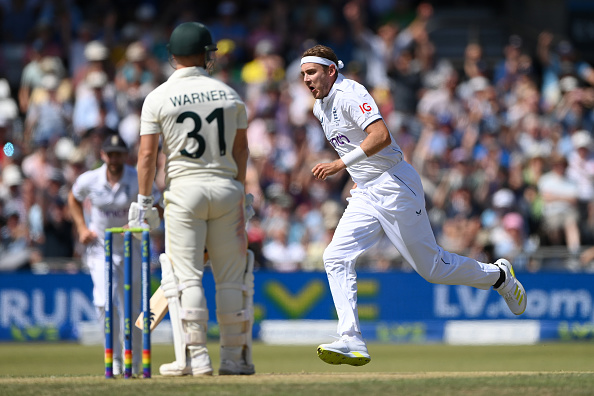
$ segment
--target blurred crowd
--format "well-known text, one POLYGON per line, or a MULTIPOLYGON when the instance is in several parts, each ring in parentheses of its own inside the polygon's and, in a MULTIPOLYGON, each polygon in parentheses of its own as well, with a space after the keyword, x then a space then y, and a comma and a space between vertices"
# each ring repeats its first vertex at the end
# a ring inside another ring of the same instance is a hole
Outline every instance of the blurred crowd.
MULTIPOLYGON (((191 2, 186 0, 117 2, 113 0, 86 2, 70 0, 0 0, 1 33, 0 70, 0 192, 0 271, 60 261, 63 270, 77 271, 76 261, 82 253, 67 207, 66 196, 78 174, 101 165, 99 151, 104 135, 118 132, 130 148, 129 163, 135 166, 141 106, 146 95, 173 72, 166 47, 170 31, 183 21, 200 20, 210 28, 218 47, 213 75, 235 88, 248 105, 250 154, 246 190, 254 195, 255 216, 246 228, 259 268, 280 271, 323 271, 322 254, 340 218, 353 183, 344 171, 323 182, 311 177, 312 165, 337 158, 312 112, 313 98, 302 82, 299 63, 301 52, 318 42, 332 47, 346 66, 341 73, 364 84, 371 91, 398 145, 423 178, 428 210, 438 243, 446 249, 485 261, 507 256, 518 270, 539 271, 542 260, 534 260, 536 252, 550 246, 562 251, 562 265, 573 271, 590 269, 594 256, 594 176, 594 68, 582 60, 569 41, 545 31, 532 38, 536 45, 527 46, 522 36, 510 35, 497 60, 484 58, 481 43, 468 41, 462 60, 440 59, 430 38, 431 21, 437 11, 428 3, 415 1, 305 1, 298 4, 277 0, 191 2)), ((409 269, 387 239, 361 258, 357 268, 370 270, 409 269)), ((155 258, 163 246, 161 229, 153 233, 155 258)), ((164 189, 163 157, 159 158, 157 184, 164 189)))

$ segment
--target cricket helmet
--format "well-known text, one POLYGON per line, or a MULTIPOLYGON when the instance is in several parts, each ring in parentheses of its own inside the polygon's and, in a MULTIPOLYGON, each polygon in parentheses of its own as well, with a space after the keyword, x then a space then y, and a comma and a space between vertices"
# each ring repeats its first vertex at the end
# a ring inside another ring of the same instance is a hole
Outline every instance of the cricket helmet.
POLYGON ((170 37, 168 48, 169 52, 173 55, 182 56, 186 56, 204 53, 217 50, 216 44, 213 41, 212 36, 208 28, 204 25, 198 22, 187 22, 181 24, 175 28, 170 37))

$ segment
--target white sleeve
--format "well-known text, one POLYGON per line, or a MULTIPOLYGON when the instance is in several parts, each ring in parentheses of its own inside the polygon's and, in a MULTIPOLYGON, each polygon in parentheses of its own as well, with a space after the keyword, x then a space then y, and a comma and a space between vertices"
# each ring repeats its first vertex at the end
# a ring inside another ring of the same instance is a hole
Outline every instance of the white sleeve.
POLYGON ((90 189, 91 184, 92 186, 92 177, 90 172, 85 172, 76 179, 72 187, 72 191, 73 195, 77 201, 81 202, 88 196, 90 189))
POLYGON ((159 121, 158 114, 158 108, 157 104, 160 102, 155 97, 154 91, 148 94, 142 106, 140 125, 140 135, 157 134, 161 134, 161 125, 159 121))
POLYGON ((240 96, 235 91, 231 89, 232 94, 232 98, 234 99, 236 105, 237 113, 237 118, 236 120, 238 129, 248 129, 248 123, 247 112, 245 103, 241 100, 240 96))
POLYGON ((237 102, 237 108, 238 112, 237 117, 237 125, 238 129, 247 129, 248 125, 247 116, 247 112, 245 104, 242 102, 237 102))
POLYGON ((344 99, 342 103, 344 114, 360 127, 363 131, 373 122, 382 118, 376 103, 370 94, 366 91, 363 93, 359 93, 350 95, 344 99))

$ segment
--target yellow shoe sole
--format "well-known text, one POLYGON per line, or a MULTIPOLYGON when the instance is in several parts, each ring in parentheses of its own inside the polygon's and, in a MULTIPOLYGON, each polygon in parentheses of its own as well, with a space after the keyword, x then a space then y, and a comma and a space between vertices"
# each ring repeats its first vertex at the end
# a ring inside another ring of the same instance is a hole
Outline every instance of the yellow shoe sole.
POLYGON ((318 347, 317 350, 318 357, 323 361, 329 364, 336 365, 346 364, 354 366, 362 366, 370 362, 370 357, 360 353, 361 352, 352 352, 347 355, 345 354, 322 348, 323 347, 318 347))

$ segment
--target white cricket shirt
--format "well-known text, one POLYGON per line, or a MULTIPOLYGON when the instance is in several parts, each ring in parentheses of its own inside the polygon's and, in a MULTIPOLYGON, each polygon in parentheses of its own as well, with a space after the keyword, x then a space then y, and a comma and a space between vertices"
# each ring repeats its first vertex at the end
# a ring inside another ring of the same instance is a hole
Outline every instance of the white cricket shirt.
POLYGON ((187 67, 175 71, 166 82, 162 84, 148 95, 143 105, 141 119, 140 135, 163 133, 163 151, 167 158, 165 170, 168 179, 188 175, 216 175, 233 178, 237 176, 237 166, 231 153, 237 129, 247 129, 247 115, 245 105, 236 92, 224 83, 209 76, 202 67, 187 67))
MULTIPOLYGON (((364 86, 339 74, 327 97, 315 101, 313 113, 320 121, 326 137, 340 157, 357 148, 368 135, 365 130, 371 123, 377 120, 383 120, 375 101, 364 86)), ((347 167, 348 172, 356 183, 365 183, 376 178, 402 160, 402 151, 391 136, 391 144, 376 154, 351 166, 347 167)))
MULTIPOLYGON (((132 167, 125 164, 122 177, 119 182, 112 187, 107 178, 107 165, 105 163, 99 168, 85 172, 78 177, 72 187, 72 192, 77 201, 82 202, 88 198, 91 203, 91 210, 87 219, 87 227, 96 233, 100 243, 89 247, 93 250, 97 250, 96 254, 102 254, 105 228, 122 227, 128 223, 128 213, 131 202, 137 202, 138 188, 137 171, 132 167)), ((121 248, 123 238, 114 238, 114 254, 124 252, 121 248)), ((153 187, 153 195, 157 202, 160 198, 160 194, 154 185, 153 187)))

